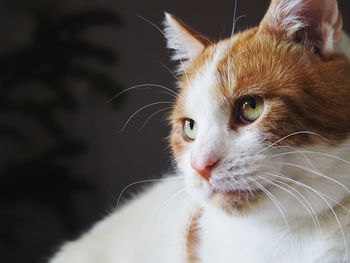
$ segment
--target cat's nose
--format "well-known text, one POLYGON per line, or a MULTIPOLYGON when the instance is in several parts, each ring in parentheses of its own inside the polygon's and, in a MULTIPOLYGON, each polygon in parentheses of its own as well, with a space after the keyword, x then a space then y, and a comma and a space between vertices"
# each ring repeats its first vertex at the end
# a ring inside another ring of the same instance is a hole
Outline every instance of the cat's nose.
POLYGON ((210 179, 212 168, 217 164, 218 160, 218 159, 213 156, 203 156, 197 157, 191 156, 191 165, 193 169, 199 173, 202 177, 208 181, 210 179))

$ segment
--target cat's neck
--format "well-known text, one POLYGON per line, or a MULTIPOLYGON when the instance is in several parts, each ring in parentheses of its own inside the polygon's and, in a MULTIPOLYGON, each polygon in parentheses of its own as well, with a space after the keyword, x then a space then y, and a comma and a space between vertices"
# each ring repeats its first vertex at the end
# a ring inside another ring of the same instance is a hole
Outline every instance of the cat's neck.
MULTIPOLYGON (((263 259, 271 258, 271 262, 303 262, 307 263, 312 262, 321 262, 312 260, 310 255, 313 255, 312 259, 319 258, 327 258, 327 251, 344 251, 342 238, 333 244, 326 244, 324 240, 333 238, 331 234, 338 231, 336 223, 327 223, 326 216, 324 219, 320 218, 320 222, 323 226, 328 225, 328 228, 324 228, 322 234, 324 238, 320 238, 317 232, 313 231, 312 222, 307 221, 302 224, 296 222, 290 221, 291 230, 284 226, 282 222, 275 221, 275 224, 268 224, 258 221, 252 222, 253 218, 231 218, 214 212, 209 210, 205 210, 200 220, 201 232, 199 256, 204 259, 202 263, 217 262, 224 262, 228 258, 235 258, 239 262, 253 263, 260 262, 267 262, 263 259), (293 255, 293 259, 290 258, 290 251, 294 251, 293 255)), ((345 226, 349 223, 344 212, 336 210, 339 218, 345 226)), ((326 262, 334 262, 332 261, 323 261, 326 262)))

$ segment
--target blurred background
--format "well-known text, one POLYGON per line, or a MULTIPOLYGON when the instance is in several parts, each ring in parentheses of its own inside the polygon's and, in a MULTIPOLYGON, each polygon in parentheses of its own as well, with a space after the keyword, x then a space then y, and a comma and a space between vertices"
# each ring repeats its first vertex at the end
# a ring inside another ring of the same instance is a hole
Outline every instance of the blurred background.
MULTIPOLYGON (((165 117, 174 98, 161 88, 146 85, 129 91, 115 98, 118 93, 135 85, 148 84, 160 85, 176 91, 175 79, 171 72, 174 66, 168 59, 169 52, 165 47, 164 37, 152 23, 160 27, 164 10, 174 14, 199 31, 214 39, 229 37, 232 26, 234 0, 211 1, 207 0, 195 1, 127 0, 0 0, 0 235, 0 261, 4 263, 22 262, 31 263, 44 263, 64 241, 73 239, 113 210, 120 192, 127 185, 135 181, 155 178, 172 169, 166 139, 169 130, 165 117), (124 127, 130 116, 135 117, 124 127), (159 102, 138 110, 154 102, 159 102)), ((238 0, 237 16, 246 15, 238 21, 236 28, 239 31, 258 24, 268 6, 269 0, 238 0)), ((339 0, 344 19, 344 26, 350 33, 350 2, 339 0)), ((123 194, 124 200, 138 190, 136 185, 123 194)))

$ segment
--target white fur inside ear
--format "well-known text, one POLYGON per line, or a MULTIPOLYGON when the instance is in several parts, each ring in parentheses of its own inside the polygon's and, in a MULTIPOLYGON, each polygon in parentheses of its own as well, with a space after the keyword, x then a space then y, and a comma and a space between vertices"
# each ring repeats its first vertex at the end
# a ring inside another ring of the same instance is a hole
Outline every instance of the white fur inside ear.
POLYGON ((310 21, 308 21, 304 16, 303 18, 302 13, 305 8, 305 1, 298 0, 294 0, 288 1, 282 0, 277 2, 275 6, 271 11, 270 18, 268 22, 270 27, 274 28, 278 28, 283 31, 288 32, 288 35, 291 35, 303 28, 307 27, 310 21))
POLYGON ((303 40, 315 41, 316 47, 323 53, 333 52, 336 45, 339 41, 341 35, 342 23, 342 19, 338 9, 337 0, 272 0, 270 7, 260 25, 260 30, 264 31, 266 28, 268 32, 281 32, 286 33, 289 37, 293 38, 298 31, 304 30, 306 34, 302 34, 303 40))
POLYGON ((183 61, 190 60, 194 58, 204 49, 204 45, 192 35, 186 27, 181 23, 175 19, 171 14, 165 13, 165 18, 163 23, 165 27, 164 32, 167 39, 167 47, 170 49, 174 50, 174 51, 171 57, 172 60, 178 60, 183 61))

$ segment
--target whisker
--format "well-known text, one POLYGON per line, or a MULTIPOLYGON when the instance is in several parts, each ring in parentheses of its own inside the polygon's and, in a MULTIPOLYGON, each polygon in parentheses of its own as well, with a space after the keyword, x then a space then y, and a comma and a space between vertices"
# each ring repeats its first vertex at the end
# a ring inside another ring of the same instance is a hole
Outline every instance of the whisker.
POLYGON ((153 179, 143 180, 131 183, 124 187, 120 193, 117 200, 117 204, 116 207, 118 208, 123 194, 126 190, 132 186, 143 183, 158 182, 163 181, 167 181, 183 179, 186 176, 178 176, 174 178, 165 178, 153 179))
POLYGON ((232 27, 231 37, 232 37, 235 31, 235 28, 237 23, 239 19, 246 17, 246 15, 241 15, 235 19, 233 23, 233 29, 232 27))
MULTIPOLYGON (((245 185, 245 189, 248 189, 246 190, 250 193, 249 194, 254 196, 255 195, 252 188, 250 184, 249 184, 247 179, 244 179, 244 180, 243 184, 245 185)), ((246 197, 248 200, 248 194, 246 191, 246 197)))
POLYGON ((146 119, 146 120, 139 129, 140 132, 152 118, 153 117, 159 113, 163 111, 171 109, 173 107, 168 107, 161 109, 155 112, 146 119))
POLYGON ((123 132, 126 127, 131 120, 132 120, 134 116, 143 110, 152 106, 160 104, 172 104, 172 102, 170 101, 158 101, 160 102, 155 102, 144 106, 139 109, 132 114, 126 122, 120 131, 121 132, 123 132))
POLYGON ((255 180, 252 178, 248 178, 246 179, 250 180, 258 186, 270 199, 277 208, 281 214, 284 219, 285 222, 288 229, 290 230, 290 226, 289 225, 286 217, 280 203, 279 202, 268 190, 255 180))
POLYGON ((164 67, 178 82, 179 80, 179 78, 168 68, 170 67, 168 67, 163 63, 159 61, 157 62, 164 67))
POLYGON ((242 15, 236 18, 237 12, 238 0, 235 0, 234 7, 233 26, 232 24, 231 39, 232 37, 233 36, 235 32, 235 28, 238 20, 241 18, 246 17, 246 15, 242 15))
MULTIPOLYGON (((313 208, 313 207, 303 195, 293 187, 286 183, 281 181, 282 180, 278 180, 278 178, 275 178, 276 181, 277 179, 279 183, 286 186, 287 187, 291 189, 297 193, 304 201, 306 203, 307 203, 310 208, 312 212, 315 216, 316 222, 317 220, 319 227, 320 225, 320 224, 316 213, 314 209, 313 208)), ((313 194, 312 197, 314 197, 313 194)), ((320 193, 322 194, 321 191, 320 193)), ((306 190, 308 190, 307 188, 306 190)), ((320 228, 321 230, 321 227, 320 228)), ((322 234, 322 231, 321 232, 322 234)))
MULTIPOLYGON (((134 14, 134 15, 148 23, 154 27, 166 38, 167 38, 167 36, 165 32, 152 22, 144 17, 141 16, 137 14, 134 14)), ((189 81, 187 74, 185 70, 185 67, 183 62, 181 58, 177 49, 174 49, 174 50, 176 54, 179 59, 183 71, 188 82, 188 79, 189 81)))
POLYGON ((185 190, 187 189, 183 188, 181 189, 169 197, 160 204, 152 213, 149 219, 151 221, 156 214, 168 204, 175 198, 182 194, 183 193, 187 191, 185 190))
POLYGON ((178 96, 176 96, 166 91, 160 91, 157 93, 162 94, 166 94, 175 98, 178 98, 178 96))
MULTIPOLYGON (((310 159, 306 154, 305 152, 301 151, 294 147, 288 146, 275 146, 276 150, 278 148, 290 148, 294 150, 293 152, 296 153, 298 153, 303 156, 307 163, 314 169, 318 171, 318 170, 314 165, 310 159)), ((283 156, 281 155, 276 154, 270 157, 271 158, 277 157, 279 156, 283 156)))
POLYGON ((145 87, 154 88, 152 87, 159 88, 169 91, 176 99, 178 97, 177 93, 170 89, 164 86, 158 84, 146 83, 145 84, 141 84, 130 87, 118 93, 104 103, 107 104, 109 103, 121 95, 125 93, 134 89, 145 87))
MULTIPOLYGON (((244 17, 244 15, 237 18, 236 19, 237 12, 238 0, 235 0, 234 5, 233 19, 233 23, 231 32, 231 36, 230 37, 232 38, 235 32, 235 27, 237 22, 240 18, 244 17)), ((230 58, 231 56, 231 49, 230 47, 228 58, 228 68, 227 72, 228 76, 228 86, 231 87, 231 62, 232 62, 230 58)), ((233 59, 238 55, 237 53, 233 59)), ((228 45, 230 45, 230 42, 228 42, 228 45)), ((240 51, 239 53, 241 53, 240 51)))
POLYGON ((321 192, 319 193, 322 194, 325 198, 329 199, 329 200, 343 209, 347 212, 350 213, 350 210, 347 208, 342 204, 334 199, 328 195, 321 192))
MULTIPOLYGON (((147 215, 147 220, 144 221, 143 228, 141 232, 142 233, 144 233, 146 230, 150 225, 150 224, 159 211, 164 208, 175 198, 176 198, 183 193, 187 191, 186 190, 183 186, 179 191, 179 187, 178 186, 174 186, 176 187, 172 187, 168 192, 167 190, 166 194, 170 194, 170 196, 168 197, 159 204, 152 212, 148 217, 147 215)), ((186 208, 186 201, 189 201, 185 199, 184 202, 178 202, 184 207, 182 208, 186 208)))
POLYGON ((236 20, 236 16, 237 10, 238 0, 235 0, 234 4, 234 8, 233 21, 232 29, 231 33, 231 37, 233 36, 235 29, 236 20))
POLYGON ((165 36, 165 32, 159 27, 152 22, 146 18, 142 16, 135 13, 134 14, 135 16, 143 20, 154 27, 155 28, 164 36, 165 36))
POLYGON ((347 244, 347 242, 344 231, 337 215, 334 210, 330 204, 320 192, 311 187, 310 186, 295 180, 282 176, 271 173, 267 173, 265 174, 270 175, 279 178, 283 180, 292 182, 296 184, 306 188, 312 191, 317 195, 324 201, 331 211, 338 225, 341 232, 344 243, 344 247, 346 251, 346 255, 347 259, 349 255, 347 244))
MULTIPOLYGON (((298 150, 297 152, 301 153, 310 154, 316 154, 321 155, 332 158, 336 159, 350 165, 350 161, 348 161, 340 157, 335 155, 322 152, 311 151, 305 150, 298 150)), ((276 157, 280 156, 285 155, 296 153, 296 151, 291 151, 292 152, 288 152, 276 154, 271 156, 272 157, 276 157)), ((283 147, 282 145, 281 147, 283 147)))
MULTIPOLYGON (((296 195, 287 189, 275 183, 271 180, 268 179, 261 176, 256 176, 259 178, 266 181, 271 184, 283 190, 288 193, 296 199, 307 211, 312 219, 314 224, 315 224, 316 229, 318 229, 319 237, 320 239, 322 231, 320 224, 316 214, 310 203, 304 198, 304 200, 308 205, 309 207, 307 207, 305 203, 296 195), (312 209, 310 210, 309 206, 312 209)), ((293 189, 300 195, 303 197, 298 191, 291 187, 293 189)), ((290 186, 284 183, 282 183, 288 186, 290 186)), ((281 183, 280 181, 279 183, 281 183)))
POLYGON ((310 169, 296 164, 286 162, 285 165, 287 165, 301 169, 309 172, 320 176, 337 184, 343 188, 350 194, 350 190, 342 183, 335 179, 327 176, 321 173, 310 169))
POLYGON ((299 132, 295 132, 285 136, 282 138, 267 146, 261 150, 256 154, 258 154, 270 148, 280 142, 292 136, 293 136, 301 134, 305 134, 314 135, 319 137, 327 141, 328 141, 328 139, 314 132, 308 131, 297 131, 299 132))

